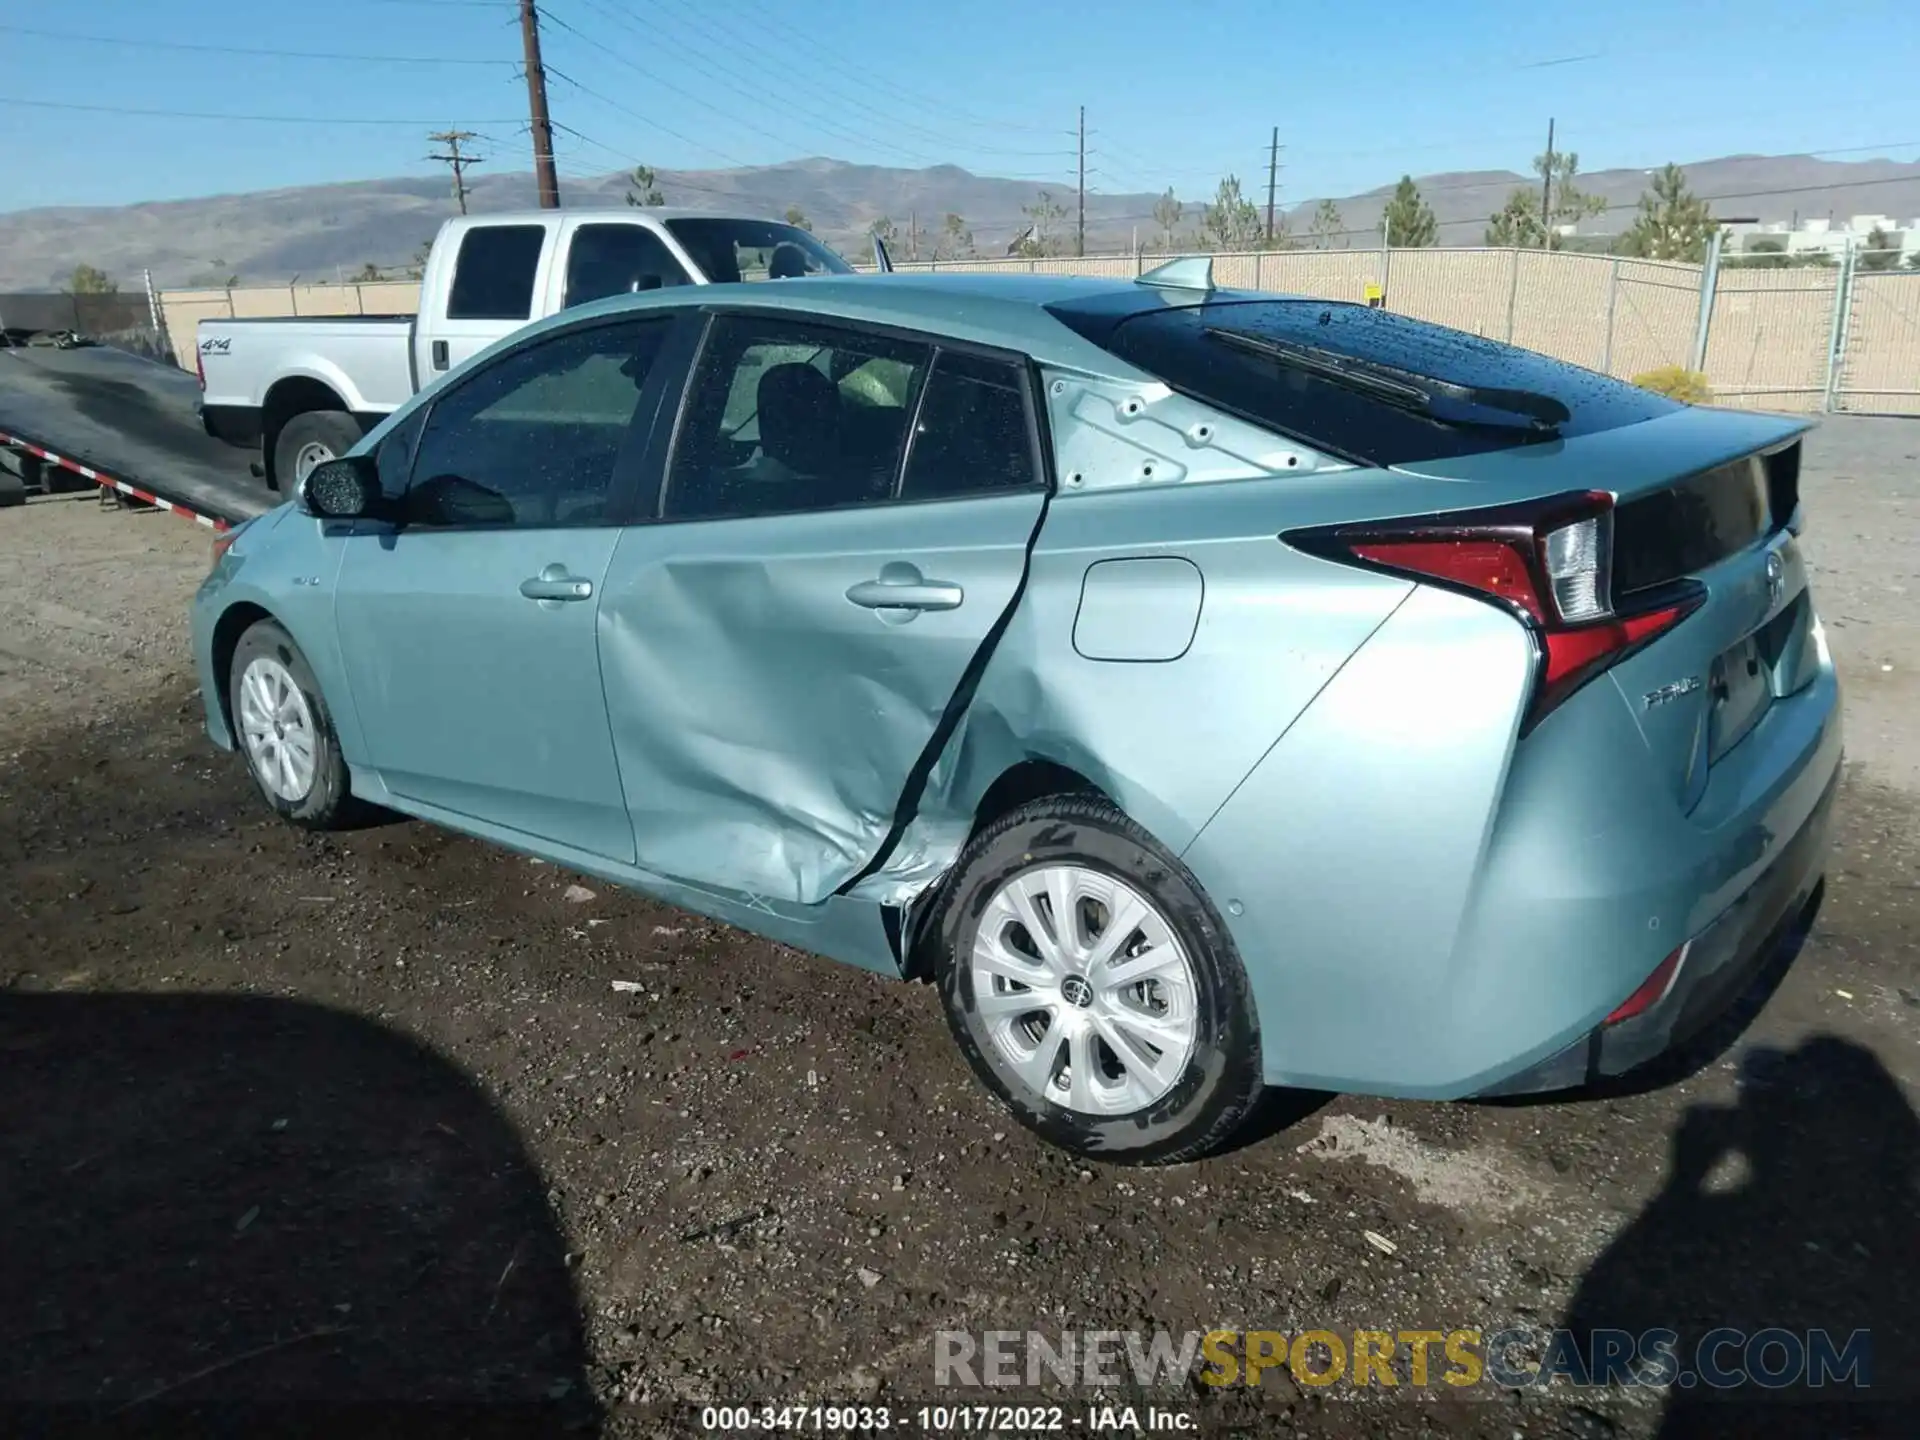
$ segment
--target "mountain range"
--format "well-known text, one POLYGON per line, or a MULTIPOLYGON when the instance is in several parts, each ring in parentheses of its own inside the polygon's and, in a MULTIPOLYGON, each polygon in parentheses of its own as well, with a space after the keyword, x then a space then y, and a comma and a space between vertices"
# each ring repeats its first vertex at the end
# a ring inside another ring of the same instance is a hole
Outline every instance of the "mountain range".
MULTIPOLYGON (((79 262, 93 265, 129 288, 149 269, 157 285, 328 279, 351 275, 366 265, 407 265, 455 207, 446 176, 421 175, 112 207, 49 207, 0 213, 0 291, 59 289, 79 262)), ((1057 232, 1071 236, 1077 199, 1072 188, 979 175, 951 165, 909 170, 815 157, 764 167, 657 173, 667 204, 777 216, 798 206, 821 237, 855 259, 866 258, 865 231, 884 216, 898 228, 897 258, 930 254, 944 215, 959 214, 981 254, 1001 254, 1028 223, 1023 212, 1046 190, 1062 209, 1057 232)), ((1737 155, 1683 165, 1694 193, 1714 199, 1717 214, 1771 221, 1884 213, 1904 222, 1920 215, 1920 164, 1877 159, 1837 161, 1804 155, 1737 155)), ((1513 187, 1539 182, 1505 169, 1415 177, 1441 224, 1441 244, 1480 244, 1486 218, 1503 205, 1513 187)), ((1089 193, 1085 202, 1088 253, 1160 243, 1152 193, 1089 193)), ((1602 234, 1625 228, 1650 174, 1637 168, 1582 173, 1578 186, 1610 207, 1581 229, 1602 234)), ((1392 181, 1360 194, 1333 198, 1346 232, 1329 243, 1364 248, 1373 244, 1392 181)), ((477 175, 469 184, 468 208, 475 213, 530 207, 536 202, 530 173, 477 175)), ((623 206, 629 179, 616 174, 562 181, 562 202, 570 207, 623 206)), ((1320 196, 1280 206, 1293 233, 1303 235, 1320 196)), ((1193 232, 1208 196, 1187 196, 1180 234, 1193 232)), ((1246 199, 1264 202, 1257 176, 1241 176, 1246 199)))

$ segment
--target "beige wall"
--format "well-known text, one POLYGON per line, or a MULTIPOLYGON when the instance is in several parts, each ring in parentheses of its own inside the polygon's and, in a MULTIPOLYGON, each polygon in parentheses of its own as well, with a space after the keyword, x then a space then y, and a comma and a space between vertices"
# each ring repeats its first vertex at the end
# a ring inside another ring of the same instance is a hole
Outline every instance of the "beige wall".
MULTIPOLYGON (((1687 365, 1696 335, 1702 269, 1698 265, 1567 253, 1489 249, 1277 251, 1214 256, 1214 275, 1220 285, 1351 301, 1363 301, 1368 285, 1384 285, 1389 308, 1486 337, 1510 342, 1624 378, 1664 365, 1687 365)), ((1758 270, 1728 267, 1719 276, 1705 368, 1720 404, 1772 410, 1815 411, 1823 408, 1840 268, 1758 270)), ((1853 276, 1835 404, 1842 409, 1920 413, 1920 273, 1857 273, 1853 276)), ((414 313, 419 303, 416 281, 164 291, 160 301, 176 351, 191 369, 196 323, 208 317, 414 313)), ((1156 261, 1127 256, 896 263, 901 271, 1007 271, 1130 277, 1156 261)))

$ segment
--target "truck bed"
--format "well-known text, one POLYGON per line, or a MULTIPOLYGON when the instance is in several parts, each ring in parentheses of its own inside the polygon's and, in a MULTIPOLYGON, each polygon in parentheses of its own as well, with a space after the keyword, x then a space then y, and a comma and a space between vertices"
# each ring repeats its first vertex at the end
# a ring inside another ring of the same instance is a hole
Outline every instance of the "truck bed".
POLYGON ((202 320, 198 328, 199 363, 205 380, 203 403, 216 432, 231 440, 257 431, 276 382, 302 377, 324 386, 353 414, 372 417, 391 411, 413 395, 413 317, 347 315, 202 320))
POLYGON ((282 498, 249 471, 249 454, 205 435, 195 411, 199 391, 193 376, 176 368, 104 346, 87 346, 66 350, 38 347, 0 349, 0 429, 90 466, 211 519, 234 523, 270 509, 282 498))

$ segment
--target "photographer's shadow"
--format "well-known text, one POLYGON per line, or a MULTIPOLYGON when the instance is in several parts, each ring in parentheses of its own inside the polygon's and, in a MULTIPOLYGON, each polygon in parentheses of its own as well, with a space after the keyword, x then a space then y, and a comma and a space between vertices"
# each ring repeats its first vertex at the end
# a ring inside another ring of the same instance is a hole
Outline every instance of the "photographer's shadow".
MULTIPOLYGON (((1833 1353, 1844 1358, 1853 1332, 1867 1330, 1865 1388, 1834 1372, 1817 1388, 1803 1375, 1777 1390, 1750 1383, 1723 1388, 1700 1378, 1668 1389, 1661 1436, 1784 1434, 1835 1436, 1894 1434, 1920 1410, 1920 1330, 1914 1306, 1920 1295, 1920 1123, 1897 1083, 1871 1052, 1842 1039, 1821 1035, 1788 1052, 1757 1047, 1744 1056, 1736 1105, 1691 1107, 1674 1134, 1670 1177, 1664 1189, 1595 1262, 1579 1286, 1564 1323, 1585 1341, 1597 1328, 1640 1334, 1659 1327, 1679 1333, 1675 1354, 1682 1371, 1692 1370, 1709 1332, 1783 1330, 1805 1343, 1810 1332, 1824 1331, 1833 1353)), ((1790 1348, 1777 1343, 1757 1357, 1732 1339, 1713 1354, 1721 1382, 1749 1367, 1781 1374, 1790 1368, 1790 1348)))
POLYGON ((541 1178, 512 1128, 470 1079, 422 1045, 368 1020, 303 1002, 242 996, 0 994, 0 1353, 0 1431, 20 1433, 547 1435, 596 1426, 575 1289, 541 1178))

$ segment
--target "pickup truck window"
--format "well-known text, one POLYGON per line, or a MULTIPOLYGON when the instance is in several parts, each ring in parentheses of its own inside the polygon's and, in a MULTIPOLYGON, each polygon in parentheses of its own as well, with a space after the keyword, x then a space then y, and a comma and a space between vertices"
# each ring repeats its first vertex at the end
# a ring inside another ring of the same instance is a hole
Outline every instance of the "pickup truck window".
POLYGON ((407 524, 419 527, 542 528, 603 523, 616 460, 631 425, 642 387, 673 320, 663 317, 572 330, 533 342, 488 364, 433 405, 418 445, 404 507, 407 524))
POLYGON ((525 320, 531 317, 536 273, 547 231, 543 225, 482 225, 467 231, 461 242, 448 301, 447 318, 454 320, 525 320))
POLYGON ((665 221, 667 229, 713 283, 800 277, 815 274, 852 274, 852 268, 845 260, 806 231, 786 223, 720 218, 681 218, 665 221))
POLYGON ((564 308, 568 308, 608 296, 688 284, 688 276, 657 235, 643 225, 610 223, 581 225, 573 234, 568 257, 564 308))

